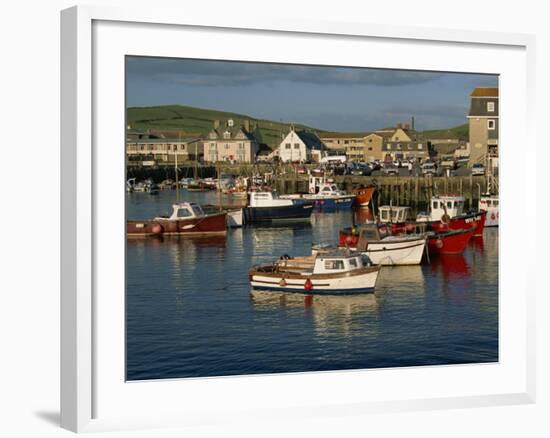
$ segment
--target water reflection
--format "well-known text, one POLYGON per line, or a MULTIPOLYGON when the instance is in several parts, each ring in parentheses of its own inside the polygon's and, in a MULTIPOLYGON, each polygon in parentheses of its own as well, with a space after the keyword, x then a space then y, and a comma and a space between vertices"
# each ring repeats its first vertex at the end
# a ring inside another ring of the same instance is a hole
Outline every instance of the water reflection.
POLYGON ((377 297, 373 294, 366 294, 339 296, 323 296, 294 293, 257 291, 252 289, 250 293, 251 302, 255 310, 273 310, 278 308, 295 309, 304 309, 312 316, 316 335, 321 337, 358 336, 373 335, 374 328, 364 322, 366 317, 375 315, 378 309, 377 297))

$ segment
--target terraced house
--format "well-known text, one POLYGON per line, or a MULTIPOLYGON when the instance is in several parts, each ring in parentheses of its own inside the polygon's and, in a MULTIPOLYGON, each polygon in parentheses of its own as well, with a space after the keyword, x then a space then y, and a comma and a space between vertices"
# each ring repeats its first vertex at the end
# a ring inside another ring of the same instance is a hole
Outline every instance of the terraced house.
POLYGON ((225 161, 229 162, 248 163, 254 162, 257 153, 259 149, 259 142, 256 137, 255 133, 250 130, 250 124, 248 120, 245 120, 243 126, 235 126, 234 121, 230 118, 221 125, 219 120, 214 121, 214 128, 208 133, 204 142, 204 162, 210 162, 225 161))
POLYGON ((429 142, 420 136, 418 132, 411 128, 409 124, 402 125, 400 122, 393 128, 387 128, 377 131, 375 133, 384 136, 384 140, 382 150, 383 159, 402 160, 424 160, 430 157, 430 153, 429 142))

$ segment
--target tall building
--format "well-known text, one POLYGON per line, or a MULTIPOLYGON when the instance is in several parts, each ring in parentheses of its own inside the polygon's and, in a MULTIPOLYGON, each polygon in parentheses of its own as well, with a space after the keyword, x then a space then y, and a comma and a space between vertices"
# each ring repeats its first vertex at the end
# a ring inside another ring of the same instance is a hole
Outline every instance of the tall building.
POLYGON ((469 131, 470 165, 477 163, 481 163, 495 167, 498 162, 499 112, 499 92, 498 88, 490 87, 476 87, 470 95, 470 108, 468 116, 469 124, 469 131), (491 165, 486 161, 491 159, 491 165))

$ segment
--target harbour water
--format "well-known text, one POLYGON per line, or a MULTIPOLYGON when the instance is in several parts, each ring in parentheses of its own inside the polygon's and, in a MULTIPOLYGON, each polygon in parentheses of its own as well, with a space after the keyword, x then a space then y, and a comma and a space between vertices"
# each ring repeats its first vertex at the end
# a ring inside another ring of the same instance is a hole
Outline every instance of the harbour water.
MULTIPOLYGON (((437 256, 419 266, 382 267, 375 294, 340 297, 315 297, 251 292, 248 280, 248 270, 252 265, 271 261, 284 254, 303 255, 310 253, 312 243, 337 243, 339 229, 352 224, 352 211, 314 213, 309 223, 280 226, 254 226, 228 230, 227 237, 189 238, 136 238, 127 240, 126 268, 127 283, 126 298, 127 380, 136 380, 236 375, 488 362, 498 361, 498 228, 485 229, 483 237, 471 242, 463 255, 437 256)), ((167 190, 155 195, 132 193, 127 195, 127 218, 145 219, 171 211, 171 205, 176 199, 176 191, 167 190)), ((215 193, 190 193, 181 189, 179 199, 211 204, 218 202, 215 193)))

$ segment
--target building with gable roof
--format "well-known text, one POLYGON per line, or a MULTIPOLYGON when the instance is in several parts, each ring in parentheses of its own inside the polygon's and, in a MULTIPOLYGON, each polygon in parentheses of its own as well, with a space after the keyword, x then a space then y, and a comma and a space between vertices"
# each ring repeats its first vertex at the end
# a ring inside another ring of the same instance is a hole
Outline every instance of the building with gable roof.
POLYGON ((288 133, 282 140, 277 149, 276 154, 281 162, 293 162, 320 161, 326 148, 322 140, 313 132, 302 130, 295 131, 292 126, 288 133))
POLYGON ((251 131, 249 121, 245 120, 243 126, 235 126, 233 120, 229 119, 224 122, 222 126, 218 120, 214 121, 214 127, 207 135, 204 141, 204 162, 212 162, 225 161, 243 163, 250 163, 254 162, 258 151, 260 142, 256 137, 253 131, 251 131))

